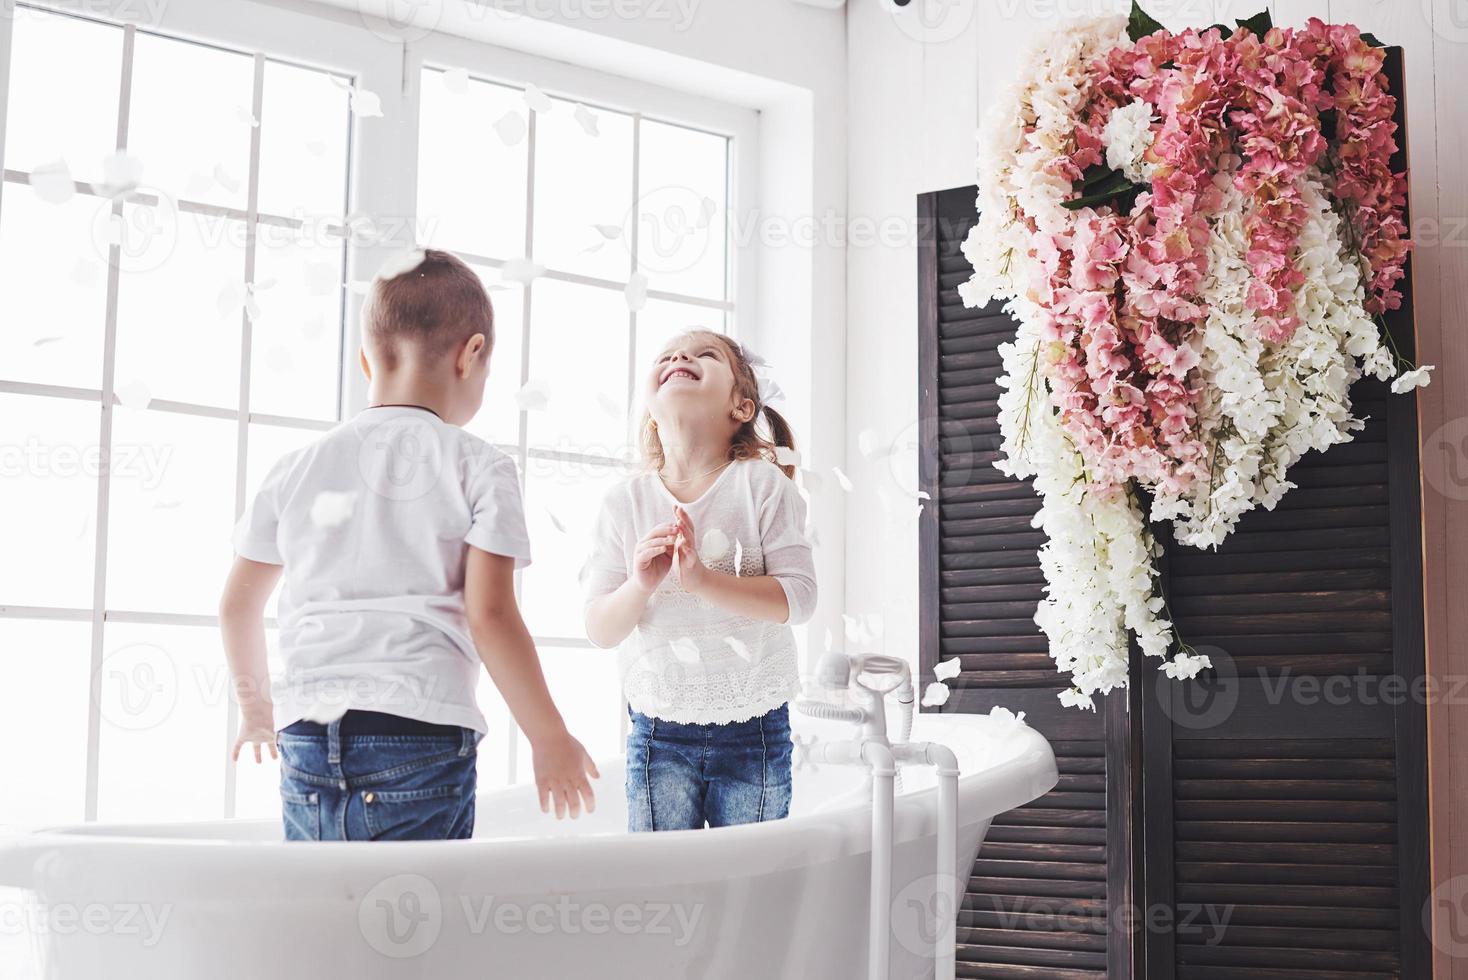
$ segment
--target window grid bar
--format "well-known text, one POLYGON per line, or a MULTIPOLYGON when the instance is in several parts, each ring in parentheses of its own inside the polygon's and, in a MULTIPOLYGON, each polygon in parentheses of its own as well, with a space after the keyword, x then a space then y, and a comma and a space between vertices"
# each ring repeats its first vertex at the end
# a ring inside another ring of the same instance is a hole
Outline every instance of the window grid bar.
MULTIPOLYGON (((0 25, 0 65, 6 65, 8 69, 0 73, 0 107, 8 107, 9 77, 11 73, 9 67, 13 62, 12 56, 13 36, 15 17, 5 17, 0 25)), ((3 161, 5 157, 6 135, 8 123, 8 112, 0 111, 0 170, 3 170, 3 161)), ((0 212, 3 212, 4 181, 0 179, 0 212)))
MULTIPOLYGON (((632 217, 631 227, 628 233, 631 275, 637 275, 640 270, 639 248, 640 228, 640 170, 642 127, 643 116, 640 112, 633 115, 631 183, 632 217)), ((627 386, 628 424, 635 444, 639 435, 635 418, 637 363, 637 341, 638 313, 628 308, 628 369, 627 386)), ((630 719, 627 712, 618 708, 619 736, 625 740, 630 726, 630 719)), ((616 693, 616 700, 625 705, 623 694, 620 688, 616 693)))
MULTIPOLYGON (((546 269, 539 278, 606 289, 621 291, 625 289, 627 282, 607 279, 552 269, 546 269)), ((727 299, 720 300, 672 291, 648 289, 648 298, 674 301, 712 309, 733 311, 735 304, 727 299)), ((505 260, 457 250, 452 251, 468 264, 485 266, 498 269, 507 264, 505 260)), ((634 142, 638 130, 634 127, 634 142)))
MULTIPOLYGON (((255 53, 251 115, 256 123, 251 129, 243 274, 247 292, 253 289, 255 279, 258 218, 260 151, 261 144, 265 58, 262 53, 255 53)), ((235 515, 237 521, 245 508, 248 455, 253 328, 248 306, 240 312, 241 344, 237 436, 235 515)), ((239 712, 235 697, 229 697, 226 703, 224 797, 224 818, 235 816, 237 787, 237 766, 231 750, 239 719, 239 712)))
MULTIPOLYGON (((101 401, 103 394, 102 390, 4 380, 0 380, 0 393, 59 398, 95 402, 101 401)), ((152 399, 146 410, 235 421, 239 417, 236 409, 160 399, 152 399)), ((338 424, 339 420, 325 420, 251 412, 247 417, 248 423, 322 431, 328 430, 338 424)), ((110 404, 115 405, 121 404, 114 394, 110 404)))
MULTIPOLYGON (((98 812, 101 711, 101 674, 104 651, 104 624, 110 500, 110 457, 112 437, 118 302, 121 264, 121 248, 119 242, 109 244, 109 262, 104 330, 102 389, 100 395, 99 449, 105 464, 98 475, 93 602, 91 637, 86 776, 84 820, 96 821, 98 812)), ((123 29, 116 143, 118 151, 125 151, 128 145, 135 36, 135 27, 129 23, 123 29)), ((122 212, 121 199, 113 201, 112 214, 120 219, 122 212)))

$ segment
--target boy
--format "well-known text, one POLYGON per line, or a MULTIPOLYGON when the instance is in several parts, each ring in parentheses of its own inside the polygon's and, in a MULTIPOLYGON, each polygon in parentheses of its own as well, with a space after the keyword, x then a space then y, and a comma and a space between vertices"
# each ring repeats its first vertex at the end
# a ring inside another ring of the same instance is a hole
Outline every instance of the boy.
POLYGON ((476 743, 488 728, 473 695, 481 659, 531 745, 542 811, 575 817, 595 804, 587 774, 598 775, 582 745, 570 736, 546 686, 533 644, 518 612, 512 575, 530 559, 517 473, 512 459, 461 429, 482 404, 494 337, 492 306, 477 276, 454 255, 430 249, 410 256, 411 269, 376 280, 364 311, 361 365, 370 383, 370 408, 275 465, 234 532, 235 558, 219 609, 223 639, 242 718, 233 757, 247 744, 280 752, 283 814, 287 840, 456 839, 473 835, 476 743), (286 668, 279 705, 272 701, 262 612, 281 575, 285 581, 279 603, 280 643, 286 668))

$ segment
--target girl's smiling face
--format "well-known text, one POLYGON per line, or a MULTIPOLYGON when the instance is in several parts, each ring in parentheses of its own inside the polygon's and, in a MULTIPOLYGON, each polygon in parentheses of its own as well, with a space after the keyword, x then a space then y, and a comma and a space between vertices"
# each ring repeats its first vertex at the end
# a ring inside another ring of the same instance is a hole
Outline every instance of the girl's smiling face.
POLYGON ((693 332, 673 339, 655 361, 645 380, 645 398, 650 412, 655 419, 686 412, 705 412, 712 416, 727 418, 735 426, 742 420, 736 416, 742 407, 734 395, 735 379, 730 353, 716 337, 700 332, 693 332))

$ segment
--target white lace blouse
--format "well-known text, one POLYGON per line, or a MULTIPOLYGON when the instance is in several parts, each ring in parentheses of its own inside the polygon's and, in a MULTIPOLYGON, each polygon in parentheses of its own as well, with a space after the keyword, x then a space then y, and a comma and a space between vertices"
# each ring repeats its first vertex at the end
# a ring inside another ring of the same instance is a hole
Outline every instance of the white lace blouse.
MULTIPOLYGON (((638 625, 618 649, 624 696, 633 709, 650 716, 685 724, 720 724, 750 719, 785 704, 798 689, 797 651, 791 627, 810 620, 817 598, 811 545, 806 533, 806 506, 794 482, 771 462, 752 460, 731 463, 700 498, 682 505, 693 523, 700 557, 707 567, 728 574, 775 577, 784 590, 789 608, 787 623, 776 624, 729 613, 682 589, 676 566, 655 591, 638 625)), ((592 551, 582 572, 587 604, 615 590, 628 579, 637 542, 654 526, 675 520, 673 508, 678 503, 655 473, 637 473, 611 490, 603 502, 592 551)))

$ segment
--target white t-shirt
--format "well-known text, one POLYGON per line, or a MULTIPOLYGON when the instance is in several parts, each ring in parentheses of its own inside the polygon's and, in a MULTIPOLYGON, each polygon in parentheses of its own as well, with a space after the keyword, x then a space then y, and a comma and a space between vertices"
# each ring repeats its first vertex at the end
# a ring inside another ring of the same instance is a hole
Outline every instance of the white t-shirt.
POLYGON ((284 566, 278 617, 285 676, 273 683, 278 728, 303 718, 327 721, 350 709, 375 710, 424 721, 488 731, 475 699, 481 663, 467 625, 463 595, 467 546, 515 559, 518 568, 529 563, 530 552, 517 470, 511 457, 422 408, 392 406, 369 409, 276 463, 236 527, 233 540, 236 553, 247 559, 284 566))
MULTIPOLYGON (((729 574, 744 576, 772 575, 784 589, 790 610, 786 624, 776 624, 729 613, 682 589, 676 566, 654 592, 637 627, 620 646, 619 663, 625 696, 633 709, 647 715, 685 724, 720 724, 750 719, 785 704, 799 687, 797 651, 790 625, 809 621, 817 601, 812 548, 806 533, 806 506, 794 482, 769 461, 753 460, 731 463, 699 499, 682 505, 693 523, 699 555, 706 567, 729 574)), ((654 472, 633 475, 606 495, 599 518, 593 548, 583 572, 587 603, 619 588, 628 579, 638 541, 655 526, 674 520, 677 501, 654 472)))

